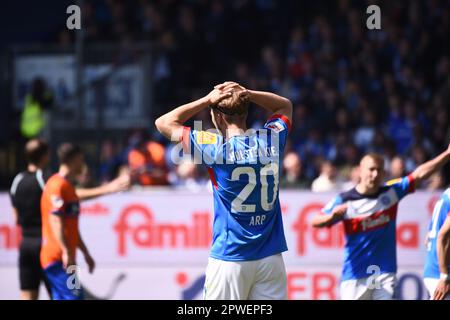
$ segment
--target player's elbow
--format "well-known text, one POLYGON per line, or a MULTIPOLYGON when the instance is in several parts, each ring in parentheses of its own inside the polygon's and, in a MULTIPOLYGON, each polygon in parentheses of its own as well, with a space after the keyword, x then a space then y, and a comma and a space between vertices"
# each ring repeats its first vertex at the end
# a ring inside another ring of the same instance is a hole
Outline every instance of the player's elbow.
POLYGON ((450 240, 450 229, 442 229, 438 232, 437 241, 443 244, 448 244, 450 240))
POLYGON ((161 116, 155 120, 155 126, 158 131, 163 135, 166 137, 170 138, 171 134, 170 126, 169 122, 165 116, 161 116))
POLYGON ((286 116, 290 119, 292 118, 293 107, 292 102, 288 99, 283 97, 284 103, 283 102, 283 106, 279 112, 277 113, 280 113, 286 116))
POLYGON ((291 110, 293 109, 293 105, 291 101, 292 100, 290 100, 286 98, 285 99, 286 107, 291 110))
POLYGON ((155 120, 155 126, 160 133, 168 139, 172 141, 179 141, 181 135, 178 129, 182 126, 176 120, 171 117, 167 115, 164 115, 155 120))
POLYGON ((162 130, 163 132, 165 122, 163 116, 160 117, 156 119, 154 124, 155 124, 156 129, 161 133, 162 133, 162 130))
POLYGON ((283 102, 282 106, 283 104, 282 110, 283 108, 284 113, 292 113, 293 107, 293 105, 291 101, 287 98, 283 97, 282 100, 283 98, 283 102))

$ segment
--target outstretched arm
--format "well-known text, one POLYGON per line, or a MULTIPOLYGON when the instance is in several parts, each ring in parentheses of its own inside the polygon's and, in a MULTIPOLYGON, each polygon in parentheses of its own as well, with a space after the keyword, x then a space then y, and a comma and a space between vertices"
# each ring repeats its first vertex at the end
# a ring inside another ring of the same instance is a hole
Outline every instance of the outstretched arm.
POLYGON ((183 105, 161 116, 155 121, 155 125, 158 131, 173 142, 177 142, 181 141, 182 135, 183 124, 196 114, 206 108, 211 104, 215 104, 231 95, 231 90, 223 90, 213 89, 208 95, 189 103, 183 105))
POLYGON ((447 150, 443 152, 439 155, 431 160, 424 163, 417 167, 412 173, 412 175, 417 184, 426 179, 430 176, 435 172, 439 171, 444 165, 444 164, 450 160, 450 143, 447 150))
POLYGON ((333 225, 335 223, 341 220, 344 216, 347 210, 347 204, 340 204, 342 205, 338 205, 332 210, 331 214, 319 214, 313 217, 312 221, 311 223, 313 227, 318 228, 329 227, 333 225))
POLYGON ((113 193, 127 190, 130 186, 130 179, 129 175, 123 175, 102 186, 91 188, 77 188, 76 193, 78 197, 81 201, 95 198, 101 196, 113 193))

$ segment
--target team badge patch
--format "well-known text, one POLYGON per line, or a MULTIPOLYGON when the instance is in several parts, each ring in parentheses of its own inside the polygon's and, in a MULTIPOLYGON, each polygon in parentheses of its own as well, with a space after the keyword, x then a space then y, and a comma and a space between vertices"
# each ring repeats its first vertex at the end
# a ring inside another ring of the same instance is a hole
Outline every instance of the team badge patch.
POLYGON ((278 133, 279 132, 283 131, 285 128, 278 122, 273 122, 266 125, 266 128, 271 129, 273 131, 278 133))
POLYGON ((50 198, 52 205, 55 209, 59 209, 63 206, 64 202, 64 200, 56 195, 51 195, 50 198))
POLYGON ((217 135, 209 132, 204 131, 200 131, 202 132, 199 132, 196 138, 197 143, 200 144, 215 144, 217 141, 217 135))

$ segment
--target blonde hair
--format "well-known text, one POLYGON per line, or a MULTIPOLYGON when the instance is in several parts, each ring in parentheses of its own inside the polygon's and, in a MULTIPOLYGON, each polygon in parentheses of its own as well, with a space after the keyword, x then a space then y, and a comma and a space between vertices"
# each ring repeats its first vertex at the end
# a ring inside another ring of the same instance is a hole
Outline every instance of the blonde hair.
POLYGON ((214 108, 228 116, 240 116, 247 115, 248 109, 250 103, 250 99, 248 94, 240 89, 234 89, 231 96, 219 102, 214 108))
POLYGON ((360 164, 362 163, 364 159, 369 158, 373 160, 379 164, 383 169, 384 167, 384 158, 379 154, 371 152, 364 155, 361 159, 360 164))

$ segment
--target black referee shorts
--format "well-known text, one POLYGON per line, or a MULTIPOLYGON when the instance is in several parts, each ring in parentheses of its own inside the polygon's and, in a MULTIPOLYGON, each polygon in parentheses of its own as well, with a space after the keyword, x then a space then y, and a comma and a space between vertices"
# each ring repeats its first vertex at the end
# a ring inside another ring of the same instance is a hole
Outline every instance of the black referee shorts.
POLYGON ((21 290, 38 290, 41 280, 45 280, 43 272, 40 263, 41 237, 23 237, 20 247, 19 256, 19 268, 20 286, 21 290))

